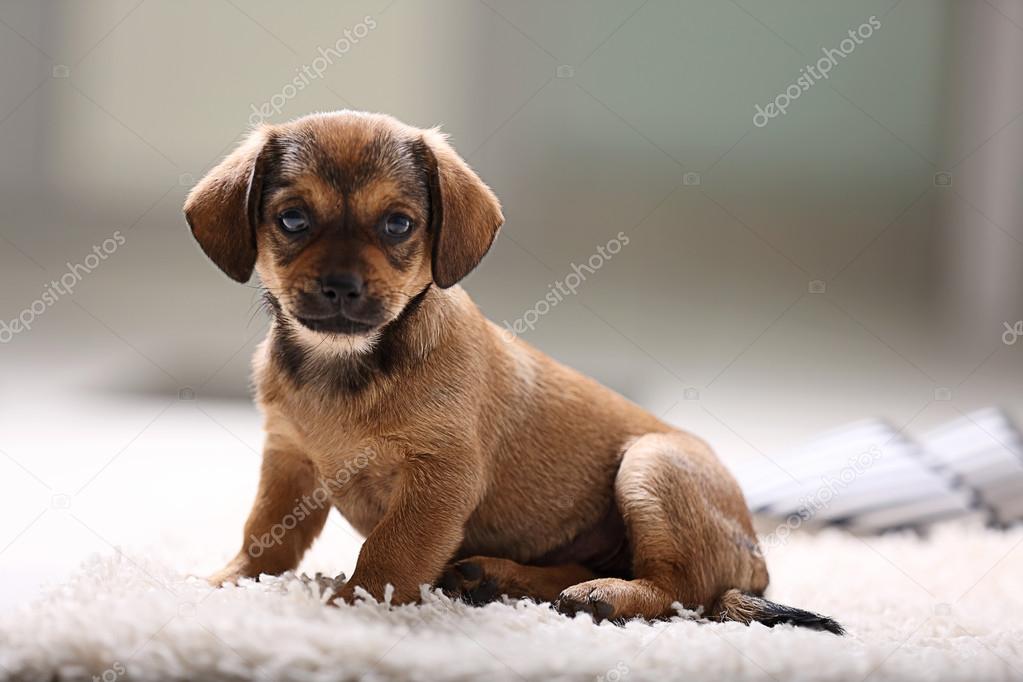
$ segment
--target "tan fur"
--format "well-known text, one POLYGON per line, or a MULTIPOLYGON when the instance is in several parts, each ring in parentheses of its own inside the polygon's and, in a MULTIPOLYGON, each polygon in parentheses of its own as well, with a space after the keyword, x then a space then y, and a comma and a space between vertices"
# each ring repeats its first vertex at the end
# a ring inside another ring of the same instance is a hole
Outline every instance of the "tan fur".
POLYGON ((769 579, 740 489, 704 442, 665 424, 626 399, 503 332, 484 317, 457 283, 482 259, 503 219, 495 197, 435 131, 416 130, 385 116, 344 113, 311 117, 268 129, 199 185, 188 201, 193 230, 213 259, 226 259, 235 274, 244 270, 244 257, 223 255, 224 235, 202 219, 216 202, 241 201, 244 191, 223 189, 229 182, 241 183, 243 159, 269 153, 267 182, 276 185, 256 199, 254 264, 260 278, 279 305, 269 338, 255 356, 255 381, 268 432, 263 474, 240 553, 212 582, 294 569, 325 523, 326 511, 309 514, 272 549, 253 556, 250 538, 267 534, 298 501, 329 481, 330 501, 366 538, 355 571, 338 598, 350 601, 357 584, 379 598, 390 583, 397 603, 418 600, 421 584, 441 584, 454 593, 474 592, 485 582, 495 593, 558 601, 562 609, 615 618, 666 616, 674 601, 710 609, 727 589, 762 593, 769 579), (330 268, 354 269, 365 277, 369 294, 382 303, 382 321, 372 333, 343 335, 300 330, 294 309, 330 268), (382 216, 398 207, 416 221, 418 231, 403 247, 404 262, 372 235, 382 216), (298 251, 272 222, 289 201, 301 201, 315 217, 317 229, 298 251), (292 140, 272 153, 260 151, 262 139, 292 140), (412 149, 419 167, 404 170, 402 152, 412 149), (365 373, 350 389, 335 387, 365 373))

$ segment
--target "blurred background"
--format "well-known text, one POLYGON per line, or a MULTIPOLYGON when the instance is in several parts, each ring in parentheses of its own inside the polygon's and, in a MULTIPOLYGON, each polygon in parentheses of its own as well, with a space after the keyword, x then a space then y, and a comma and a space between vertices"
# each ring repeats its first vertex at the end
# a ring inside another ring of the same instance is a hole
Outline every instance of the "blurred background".
POLYGON ((6 1, 0 3, 0 327, 0 566, 9 586, 0 603, 19 601, 40 581, 57 577, 85 553, 156 540, 167 533, 206 538, 224 558, 234 551, 258 471, 259 419, 249 399, 249 359, 267 325, 254 287, 232 283, 201 255, 179 211, 189 188, 242 138, 252 123, 344 108, 386 112, 418 126, 442 125, 456 147, 503 200, 507 222, 489 257, 464 284, 486 314, 499 323, 526 323, 523 338, 712 443, 734 470, 765 462, 820 432, 873 416, 910 435, 986 406, 1001 406, 1016 420, 1023 418, 1023 7, 1019 0, 685 1, 506 2, 497 0, 280 3, 254 0, 6 1), (553 307, 539 303, 557 283, 595 261, 599 266, 553 307))

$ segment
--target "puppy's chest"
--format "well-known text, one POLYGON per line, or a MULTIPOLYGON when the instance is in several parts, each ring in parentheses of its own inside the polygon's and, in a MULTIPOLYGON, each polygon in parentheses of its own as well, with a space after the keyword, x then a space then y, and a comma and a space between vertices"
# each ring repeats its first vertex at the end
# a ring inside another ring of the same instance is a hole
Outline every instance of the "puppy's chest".
POLYGON ((343 410, 313 411, 289 402, 277 405, 277 413, 288 422, 292 436, 302 451, 314 463, 323 484, 330 493, 333 504, 360 533, 367 535, 384 514, 393 491, 398 482, 407 451, 400 438, 382 435, 376 430, 367 429, 365 419, 355 419, 343 410))
POLYGON ((368 535, 385 513, 393 491, 398 484, 405 456, 403 450, 392 442, 381 438, 364 437, 357 439, 347 438, 341 441, 318 438, 311 439, 315 444, 308 448, 309 455, 322 478, 326 480, 334 505, 357 530, 364 535, 368 535), (328 443, 337 444, 333 448, 328 443))

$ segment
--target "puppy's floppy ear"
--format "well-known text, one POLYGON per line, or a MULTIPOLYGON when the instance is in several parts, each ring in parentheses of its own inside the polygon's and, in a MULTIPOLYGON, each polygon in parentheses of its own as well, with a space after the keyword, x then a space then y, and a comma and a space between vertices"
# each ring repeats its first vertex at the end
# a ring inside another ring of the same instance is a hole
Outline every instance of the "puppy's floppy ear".
POLYGON ((454 150, 439 131, 433 129, 422 132, 425 161, 430 176, 431 224, 433 235, 432 270, 434 283, 441 288, 451 287, 462 279, 480 262, 491 246, 504 219, 499 202, 494 194, 454 150))
POLYGON ((244 283, 249 279, 254 268, 257 253, 255 229, 257 223, 267 145, 271 136, 270 128, 264 126, 250 134, 248 138, 206 175, 189 193, 184 206, 185 216, 194 236, 207 256, 223 271, 234 280, 244 283))

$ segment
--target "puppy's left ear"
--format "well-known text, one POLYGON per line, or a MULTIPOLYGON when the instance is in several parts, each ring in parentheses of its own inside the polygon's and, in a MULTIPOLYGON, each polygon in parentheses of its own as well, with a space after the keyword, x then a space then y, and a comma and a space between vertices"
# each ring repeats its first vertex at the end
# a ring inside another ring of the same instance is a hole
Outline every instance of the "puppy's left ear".
POLYGON ((451 287, 465 277, 480 262, 491 246, 504 219, 498 199, 490 189, 452 148, 443 134, 435 129, 424 131, 422 138, 430 181, 431 205, 431 223, 433 234, 432 271, 434 283, 441 288, 451 287))
POLYGON ((256 130, 237 148, 208 173, 189 193, 184 206, 185 215, 192 232, 205 254, 224 272, 234 280, 244 283, 251 277, 257 254, 255 229, 257 224, 266 147, 271 135, 269 128, 265 127, 256 130))

